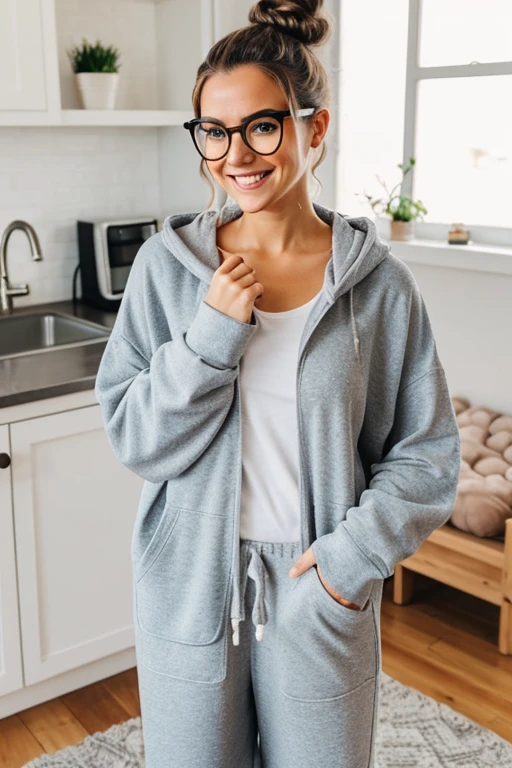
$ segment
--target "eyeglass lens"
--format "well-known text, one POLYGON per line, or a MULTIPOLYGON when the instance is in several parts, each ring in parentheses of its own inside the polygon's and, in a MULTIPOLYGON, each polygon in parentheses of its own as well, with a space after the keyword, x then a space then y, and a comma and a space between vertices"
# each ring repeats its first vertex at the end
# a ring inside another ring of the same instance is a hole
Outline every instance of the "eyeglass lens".
MULTIPOLYGON (((280 121, 270 116, 263 116, 255 119, 246 125, 246 137, 249 144, 254 151, 260 154, 271 154, 276 151, 280 141, 282 128, 280 121)), ((195 139, 201 153, 209 160, 219 159, 227 153, 229 142, 228 134, 222 126, 208 121, 202 121, 195 126, 195 139)))

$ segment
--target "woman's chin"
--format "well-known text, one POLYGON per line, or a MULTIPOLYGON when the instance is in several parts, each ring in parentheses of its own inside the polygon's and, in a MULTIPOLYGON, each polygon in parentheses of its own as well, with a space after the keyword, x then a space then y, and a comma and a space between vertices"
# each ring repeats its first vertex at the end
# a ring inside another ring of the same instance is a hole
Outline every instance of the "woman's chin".
POLYGON ((266 208, 269 202, 268 200, 249 200, 244 196, 236 196, 230 195, 231 198, 235 200, 235 201, 244 213, 255 213, 266 208))

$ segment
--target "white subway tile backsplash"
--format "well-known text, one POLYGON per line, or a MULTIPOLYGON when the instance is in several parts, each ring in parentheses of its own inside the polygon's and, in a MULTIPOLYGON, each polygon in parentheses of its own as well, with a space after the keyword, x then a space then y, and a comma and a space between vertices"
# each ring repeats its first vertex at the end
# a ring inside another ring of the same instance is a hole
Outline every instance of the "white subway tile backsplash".
MULTIPOLYGON (((0 131, 0 234, 13 219, 22 219, 32 224, 39 238, 43 254, 42 262, 33 262, 27 237, 23 232, 14 231, 9 238, 7 249, 8 272, 11 283, 29 283, 30 295, 13 298, 13 304, 18 307, 72 298, 72 275, 78 262, 76 223, 77 219, 123 217, 151 214, 161 216, 161 202, 157 128, 139 127, 86 128, 82 127, 49 128, 33 127, 14 128, 2 127, 0 131)), ((77 278, 77 294, 81 296, 80 277, 77 278)))

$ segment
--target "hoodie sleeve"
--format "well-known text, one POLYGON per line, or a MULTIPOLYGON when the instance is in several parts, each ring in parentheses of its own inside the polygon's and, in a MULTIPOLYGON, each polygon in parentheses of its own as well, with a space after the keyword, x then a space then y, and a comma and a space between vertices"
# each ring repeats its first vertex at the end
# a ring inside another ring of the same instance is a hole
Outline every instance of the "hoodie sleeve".
MULTIPOLYGON (((359 498, 359 505, 348 509, 346 516, 331 533, 319 537, 312 545, 316 561, 327 583, 343 597, 364 608, 375 580, 387 578, 394 573, 395 565, 415 552, 434 530, 447 522, 451 514, 457 491, 460 463, 460 440, 458 427, 443 368, 439 359, 426 308, 418 288, 414 285, 408 332, 402 361, 401 378, 392 415, 392 427, 385 441, 380 459, 371 464, 371 480, 359 498)), ((382 403, 373 404, 374 419, 384 409, 382 403)))
POLYGON ((95 395, 102 408, 105 429, 112 449, 122 464, 149 482, 160 483, 178 476, 185 471, 204 453, 221 428, 232 405, 238 363, 257 325, 237 320, 202 301, 188 329, 176 333, 172 339, 161 344, 152 352, 151 338, 155 335, 154 323, 167 323, 163 309, 158 313, 158 303, 162 300, 158 286, 163 281, 157 270, 158 253, 152 252, 149 239, 140 249, 132 265, 116 320, 102 357, 95 384, 95 395))

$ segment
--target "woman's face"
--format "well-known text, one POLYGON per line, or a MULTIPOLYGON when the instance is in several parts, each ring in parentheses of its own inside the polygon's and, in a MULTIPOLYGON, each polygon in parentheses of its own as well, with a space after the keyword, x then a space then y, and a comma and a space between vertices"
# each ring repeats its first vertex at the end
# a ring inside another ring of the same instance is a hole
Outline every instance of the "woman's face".
MULTIPOLYGON (((306 199, 307 193, 307 162, 310 149, 320 144, 329 124, 329 113, 327 109, 321 109, 312 118, 299 120, 298 134, 292 117, 286 117, 283 122, 283 136, 279 149, 271 155, 259 155, 245 144, 239 131, 233 134, 228 154, 219 161, 205 161, 214 179, 244 211, 254 212, 263 208, 269 209, 278 201, 306 199), (233 177, 271 171, 259 186, 252 189, 242 188, 233 177)), ((286 98, 279 85, 255 65, 240 65, 230 73, 213 75, 204 84, 201 95, 201 115, 219 119, 228 127, 239 126, 244 118, 253 113, 266 108, 280 110, 289 108, 286 98)))

